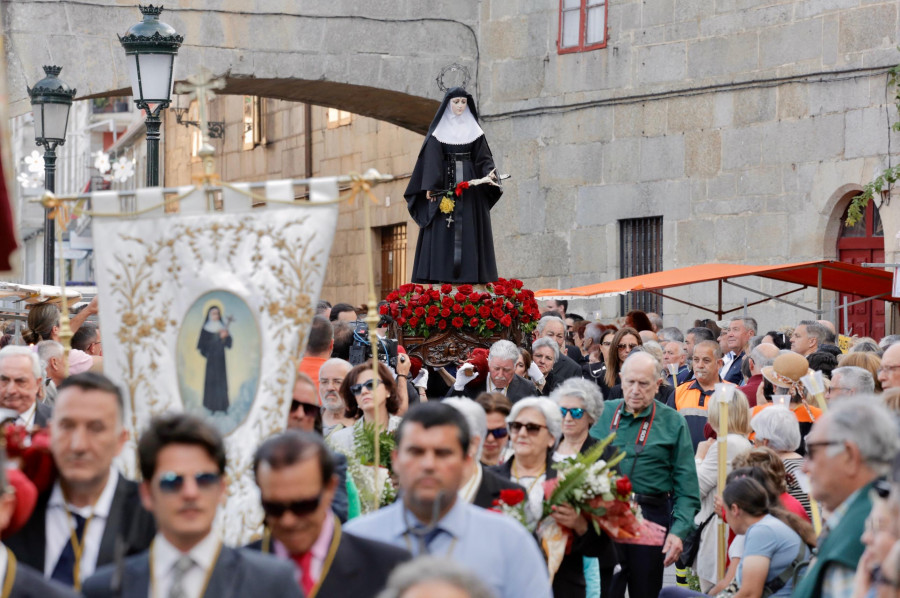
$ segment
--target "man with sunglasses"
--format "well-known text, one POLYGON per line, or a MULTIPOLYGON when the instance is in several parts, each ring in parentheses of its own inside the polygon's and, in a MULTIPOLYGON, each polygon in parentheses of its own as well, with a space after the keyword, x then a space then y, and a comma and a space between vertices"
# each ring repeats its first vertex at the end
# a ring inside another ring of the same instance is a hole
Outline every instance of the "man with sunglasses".
POLYGON ((47 577, 76 589, 97 567, 113 562, 117 550, 124 550, 124 554, 134 554, 146 549, 154 538, 155 528, 152 516, 142 508, 138 493, 138 484, 123 477, 113 463, 127 439, 122 396, 118 387, 103 375, 87 372, 71 376, 61 382, 53 417, 50 423, 50 450, 57 475, 51 487, 39 496, 35 509, 25 526, 6 542, 19 561, 40 571, 47 577))
POLYGON ((165 596, 220 598, 224 596, 265 596, 302 597, 291 566, 269 555, 225 546, 213 525, 218 506, 225 499, 226 485, 224 474, 226 460, 224 443, 219 433, 201 418, 179 413, 155 417, 138 442, 138 453, 142 478, 140 493, 143 504, 155 516, 158 532, 150 548, 121 562, 100 568, 82 587, 86 598, 103 597, 139 598, 165 596))
POLYGON ((332 502, 340 482, 334 471, 333 456, 319 436, 299 431, 289 431, 270 438, 260 446, 254 459, 254 474, 260 493, 266 525, 263 539, 250 546, 293 563, 295 570, 295 577, 307 596, 314 592, 320 598, 351 596, 363 598, 376 596, 385 586, 390 573, 398 564, 410 559, 409 552, 384 543, 358 537, 344 531, 332 512, 332 502))
POLYGON ((807 456, 802 470, 809 476, 812 496, 830 513, 820 533, 816 553, 802 580, 796 585, 792 596, 799 598, 845 596, 852 594, 855 571, 864 548, 861 541, 866 519, 872 507, 870 491, 882 477, 889 473, 892 461, 900 449, 900 431, 893 414, 873 397, 850 397, 834 403, 814 424, 805 439, 807 456))

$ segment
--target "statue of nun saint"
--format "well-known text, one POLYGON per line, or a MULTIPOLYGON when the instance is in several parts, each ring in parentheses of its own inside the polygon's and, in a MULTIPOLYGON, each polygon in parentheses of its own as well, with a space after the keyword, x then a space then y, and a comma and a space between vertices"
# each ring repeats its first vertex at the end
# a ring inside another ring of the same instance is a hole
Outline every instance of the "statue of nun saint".
POLYGON ((198 342, 197 348, 207 360, 203 398, 203 406, 211 411, 227 411, 230 405, 228 391, 225 349, 232 347, 232 338, 222 316, 220 308, 215 305, 208 309, 198 342))
POLYGON ((426 136, 405 194, 411 216, 420 227, 411 281, 419 283, 481 284, 496 281, 498 277, 493 242, 490 211, 502 194, 502 189, 497 182, 494 161, 483 131, 477 121, 477 109, 471 94, 456 86, 447 92, 426 136), (458 196, 453 193, 453 206, 445 199, 447 192, 454 192, 458 183, 479 179, 491 175, 492 183, 468 187, 458 196))

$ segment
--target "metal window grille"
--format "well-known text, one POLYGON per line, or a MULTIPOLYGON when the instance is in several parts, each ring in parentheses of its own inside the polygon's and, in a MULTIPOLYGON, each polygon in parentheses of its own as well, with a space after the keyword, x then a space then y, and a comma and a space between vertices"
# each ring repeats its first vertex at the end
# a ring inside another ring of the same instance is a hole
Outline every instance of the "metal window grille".
MULTIPOLYGON (((660 271, 662 267, 663 234, 662 229, 663 217, 654 217, 620 220, 620 270, 622 278, 636 276, 660 271)), ((638 292, 625 295, 620 300, 621 315, 624 315, 633 310, 640 310, 646 312, 655 312, 662 315, 662 298, 658 295, 647 292, 638 292)))
POLYGON ((397 288, 405 282, 406 272, 407 232, 405 223, 383 227, 381 229, 381 298, 386 297, 388 293, 397 288))

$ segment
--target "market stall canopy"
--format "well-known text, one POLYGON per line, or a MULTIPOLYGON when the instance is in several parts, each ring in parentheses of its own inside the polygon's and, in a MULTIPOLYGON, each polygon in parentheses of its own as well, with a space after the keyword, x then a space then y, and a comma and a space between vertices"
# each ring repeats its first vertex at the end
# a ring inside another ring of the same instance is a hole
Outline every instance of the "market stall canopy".
MULTIPOLYGON (((546 300, 611 297, 639 291, 651 292, 673 300, 716 313, 720 315, 741 309, 723 310, 720 291, 718 309, 697 305, 661 293, 665 289, 705 282, 719 281, 720 287, 723 282, 768 297, 758 303, 796 292, 808 287, 814 287, 820 290, 829 290, 851 295, 857 295, 872 299, 900 302, 900 297, 892 296, 893 274, 881 268, 872 268, 831 260, 822 260, 788 264, 760 266, 714 263, 691 266, 567 289, 544 289, 535 293, 537 298, 546 300), (802 285, 779 295, 769 295, 746 287, 730 280, 748 276, 757 276, 802 285)), ((821 312, 821 298, 817 309, 821 312)))

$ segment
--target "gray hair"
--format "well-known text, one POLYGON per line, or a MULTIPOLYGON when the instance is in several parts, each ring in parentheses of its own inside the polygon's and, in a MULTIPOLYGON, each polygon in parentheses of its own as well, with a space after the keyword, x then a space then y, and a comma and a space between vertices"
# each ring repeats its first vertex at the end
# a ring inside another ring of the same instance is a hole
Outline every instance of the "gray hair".
POLYGON ((658 331, 657 335, 660 342, 670 341, 684 342, 684 334, 676 327, 667 327, 658 331))
POLYGON ((666 346, 673 344, 677 345, 677 347, 681 355, 685 355, 686 357, 687 352, 687 348, 686 344, 682 341, 673 340, 665 343, 666 346))
POLYGON ((731 319, 731 322, 740 321, 748 330, 752 330, 754 334, 758 331, 758 324, 756 319, 748 316, 749 317, 736 317, 731 319))
POLYGON ((818 348, 824 344, 828 334, 828 329, 817 321, 813 320, 803 320, 798 324, 806 327, 807 334, 816 338, 818 348))
POLYGON ((757 368, 761 370, 764 367, 772 366, 777 355, 774 357, 767 357, 760 348, 758 345, 757 347, 752 350, 750 354, 750 359, 752 359, 756 365, 757 368))
POLYGON ((420 584, 432 581, 442 582, 465 592, 471 598, 497 598, 494 592, 477 576, 468 569, 453 560, 431 556, 422 556, 396 567, 389 577, 385 589, 378 594, 376 598, 401 598, 406 592, 420 584))
POLYGON ((565 321, 561 318, 557 316, 553 315, 545 315, 540 319, 538 323, 535 331, 538 335, 542 334, 544 329, 548 323, 555 321, 562 325, 565 331, 566 326, 565 321))
POLYGON ((513 404, 510 414, 507 418, 507 423, 512 423, 522 410, 529 408, 536 409, 543 414, 548 431, 553 437, 557 445, 562 435, 562 418, 558 407, 555 402, 551 401, 546 398, 538 397, 522 398, 513 404))
POLYGON ((836 368, 832 372, 832 381, 835 375, 840 375, 843 384, 853 391, 854 394, 873 394, 875 390, 875 381, 871 372, 861 367, 855 366, 845 366, 836 368))
POLYGON ((487 427, 486 414, 484 408, 472 399, 461 397, 446 398, 442 402, 446 405, 448 405, 459 411, 465 418, 468 424, 469 430, 470 441, 476 437, 479 438, 477 448, 476 459, 480 460, 484 443, 487 433, 487 427))
POLYGON ((540 337, 533 342, 531 350, 533 356, 536 350, 545 346, 553 348, 554 358, 554 363, 558 362, 560 352, 558 343, 553 339, 549 337, 540 337))
POLYGON ((642 346, 642 350, 650 354, 661 364, 663 363, 663 350, 659 343, 655 341, 649 340, 645 340, 642 346))
POLYGON ((345 376, 352 368, 354 366, 344 359, 334 357, 326 360, 320 367, 320 372, 322 368, 329 367, 333 365, 342 365, 345 369, 345 376))
POLYGON ((602 340, 605 330, 600 327, 602 326, 594 321, 586 326, 583 332, 583 336, 592 340, 593 344, 600 344, 602 340))
POLYGON ((507 340, 499 340, 492 345, 489 351, 488 362, 495 359, 510 360, 514 363, 518 360, 519 352, 515 344, 507 340))
POLYGON ((585 410, 592 423, 597 422, 604 409, 603 396, 601 391, 597 384, 591 381, 579 378, 571 378, 566 380, 552 391, 549 398, 558 405, 563 397, 573 397, 581 400, 585 410))
POLYGON ((849 350, 849 352, 867 352, 872 353, 880 357, 883 355, 883 351, 877 343, 873 339, 865 338, 857 341, 849 350))
POLYGON ((36 346, 38 355, 44 368, 51 358, 62 358, 64 351, 63 345, 57 341, 49 340, 39 342, 36 346))
POLYGON ((879 346, 883 351, 892 345, 900 342, 900 334, 891 334, 883 337, 879 342, 879 346))
POLYGON ((799 448, 801 441, 801 434, 798 420, 792 411, 782 405, 773 405, 761 410, 750 422, 750 426, 756 434, 757 440, 769 440, 769 447, 776 451, 794 451, 799 448))
MULTIPOLYGON (((855 396, 837 402, 818 420, 827 422, 827 433, 829 440, 852 443, 857 446, 866 465, 878 475, 886 475, 890 470, 892 462, 900 449, 900 433, 896 419, 888 408, 878 398, 871 395, 866 395, 859 397, 855 396)), ((836 454, 840 450, 829 450, 829 454, 836 454)))
POLYGON ((634 351, 628 355, 624 361, 621 370, 624 376, 624 368, 631 362, 641 359, 648 359, 652 360, 657 379, 663 379, 664 374, 662 364, 650 353, 643 351, 634 351))
POLYGON ((15 356, 27 356, 32 361, 32 372, 35 378, 39 380, 43 378, 43 370, 40 358, 35 351, 30 348, 25 346, 8 345, 0 350, 0 364, 6 357, 15 356))

